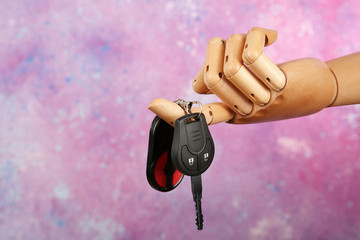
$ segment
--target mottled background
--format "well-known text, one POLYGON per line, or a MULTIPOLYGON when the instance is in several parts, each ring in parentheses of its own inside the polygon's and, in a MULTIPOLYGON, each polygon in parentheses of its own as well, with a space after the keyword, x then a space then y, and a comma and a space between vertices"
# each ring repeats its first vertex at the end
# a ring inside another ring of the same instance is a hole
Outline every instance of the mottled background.
POLYGON ((194 207, 188 178, 174 191, 166 194, 154 191, 147 183, 145 173, 149 127, 154 116, 146 107, 153 98, 200 100, 204 103, 214 101, 213 97, 196 95, 191 89, 191 81, 204 61, 207 40, 215 36, 226 37, 233 33, 244 33, 255 25, 279 30, 278 41, 264 51, 277 63, 303 57, 315 57, 325 60, 359 51, 360 2, 356 0, 344 1, 311 0, 299 1, 200 1, 64 0, 60 1, 32 0, 1 0, 0 8, 0 239, 243 239, 360 239, 360 106, 339 107, 325 110, 312 116, 278 122, 249 125, 218 124, 210 127, 216 146, 216 154, 212 167, 203 175, 203 208, 205 219, 203 231, 196 231, 194 207))

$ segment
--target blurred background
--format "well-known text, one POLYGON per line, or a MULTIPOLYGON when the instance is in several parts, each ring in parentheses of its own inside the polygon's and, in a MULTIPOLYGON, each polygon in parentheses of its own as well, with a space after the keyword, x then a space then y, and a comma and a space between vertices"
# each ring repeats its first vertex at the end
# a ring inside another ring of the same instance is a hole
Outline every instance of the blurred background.
POLYGON ((194 205, 188 176, 174 191, 165 194, 154 190, 148 185, 145 174, 149 128, 154 115, 146 106, 155 98, 199 100, 203 103, 217 101, 216 97, 196 95, 193 91, 190 83, 203 63, 208 40, 216 36, 226 38, 233 33, 246 33, 253 25, 278 30, 278 41, 264 50, 277 64, 306 56, 327 60, 359 51, 360 2, 356 0, 342 1, 311 0, 231 1, 73 0, 52 1, 40 0, 2 0, 0 6, 0 239, 288 239, 360 239, 360 105, 326 109, 311 116, 277 122, 247 125, 218 124, 210 127, 215 142, 216 152, 213 164, 203 176, 203 195, 204 231, 196 231, 194 205))

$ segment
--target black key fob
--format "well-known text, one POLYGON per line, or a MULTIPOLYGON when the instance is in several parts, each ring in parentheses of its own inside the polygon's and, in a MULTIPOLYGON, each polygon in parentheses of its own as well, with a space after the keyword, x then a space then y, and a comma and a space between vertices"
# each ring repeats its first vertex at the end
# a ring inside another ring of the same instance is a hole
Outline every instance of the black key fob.
POLYGON ((159 191, 165 192, 170 191, 177 187, 183 178, 183 174, 176 169, 171 158, 171 150, 174 132, 174 128, 163 120, 157 116, 153 120, 150 130, 148 150, 147 165, 146 173, 149 184, 155 189, 159 191))
POLYGON ((176 168, 185 175, 195 176, 201 174, 207 170, 211 164, 214 156, 214 143, 207 125, 205 117, 202 113, 191 113, 177 119, 175 123, 174 133, 171 151, 172 160, 176 168))

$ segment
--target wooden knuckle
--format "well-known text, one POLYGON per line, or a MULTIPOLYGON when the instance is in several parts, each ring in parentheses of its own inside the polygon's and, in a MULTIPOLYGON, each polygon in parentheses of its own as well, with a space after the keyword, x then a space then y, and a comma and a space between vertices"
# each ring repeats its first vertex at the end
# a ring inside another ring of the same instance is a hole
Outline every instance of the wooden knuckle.
POLYGON ((268 103, 269 103, 271 96, 270 94, 263 94, 257 95, 251 94, 249 95, 255 99, 257 104, 262 105, 262 106, 267 104, 268 103))
POLYGON ((243 53, 243 60, 247 65, 248 63, 248 65, 253 63, 261 56, 262 52, 262 51, 249 50, 247 49, 246 48, 247 43, 246 43, 244 52, 243 53))
POLYGON ((205 84, 204 82, 197 81, 197 79, 195 79, 192 84, 193 88, 193 89, 196 93, 203 94, 207 94, 209 90, 205 84))
POLYGON ((219 37, 213 37, 213 38, 209 40, 209 45, 212 44, 225 44, 225 40, 219 37))
POLYGON ((218 84, 222 79, 222 74, 221 72, 217 74, 217 73, 209 71, 205 73, 204 81, 206 86, 210 89, 218 84))
POLYGON ((238 71, 239 71, 242 66, 242 64, 240 62, 236 61, 226 61, 225 59, 224 70, 224 74, 225 74, 227 78, 231 78, 232 76, 236 75, 238 71))
POLYGON ((244 41, 245 38, 246 40, 246 35, 242 34, 233 34, 227 39, 230 40, 231 38, 231 41, 236 41, 240 42, 244 41))

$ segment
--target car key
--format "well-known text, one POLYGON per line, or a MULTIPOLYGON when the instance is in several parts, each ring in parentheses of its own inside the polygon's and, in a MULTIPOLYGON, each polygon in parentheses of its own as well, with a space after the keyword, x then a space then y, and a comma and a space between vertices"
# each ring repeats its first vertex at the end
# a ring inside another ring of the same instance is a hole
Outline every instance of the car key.
POLYGON ((150 130, 147 165, 147 179, 151 186, 157 190, 165 192, 176 188, 183 178, 183 174, 191 176, 191 184, 193 199, 195 203, 197 229, 200 230, 203 228, 203 218, 201 206, 202 188, 201 174, 207 170, 212 162, 214 155, 214 144, 207 125, 205 117, 202 113, 202 105, 198 102, 190 102, 180 99, 174 102, 184 109, 186 115, 176 120, 174 129, 168 124, 157 116, 154 119, 150 130), (193 103, 200 104, 200 113, 191 114, 191 108, 193 103))
POLYGON ((214 156, 214 144, 204 115, 201 113, 191 113, 177 119, 175 123, 174 133, 171 151, 172 159, 175 166, 179 171, 186 175, 191 175, 191 185, 193 197, 195 204, 197 230, 203 230, 203 218, 201 205, 202 191, 202 187, 201 174, 207 170, 211 164, 214 156))
POLYGON ((159 191, 165 192, 170 191, 177 187, 180 183, 183 178, 183 174, 176 169, 171 158, 171 147, 173 136, 174 128, 163 120, 157 116, 156 116, 153 121, 150 129, 146 173, 149 184, 155 189, 159 191))
POLYGON ((209 130, 204 114, 200 113, 191 113, 179 118, 175 122, 174 133, 171 150, 171 156, 175 167, 183 174, 193 176, 201 174, 207 170, 211 164, 214 156, 214 143, 209 130))

